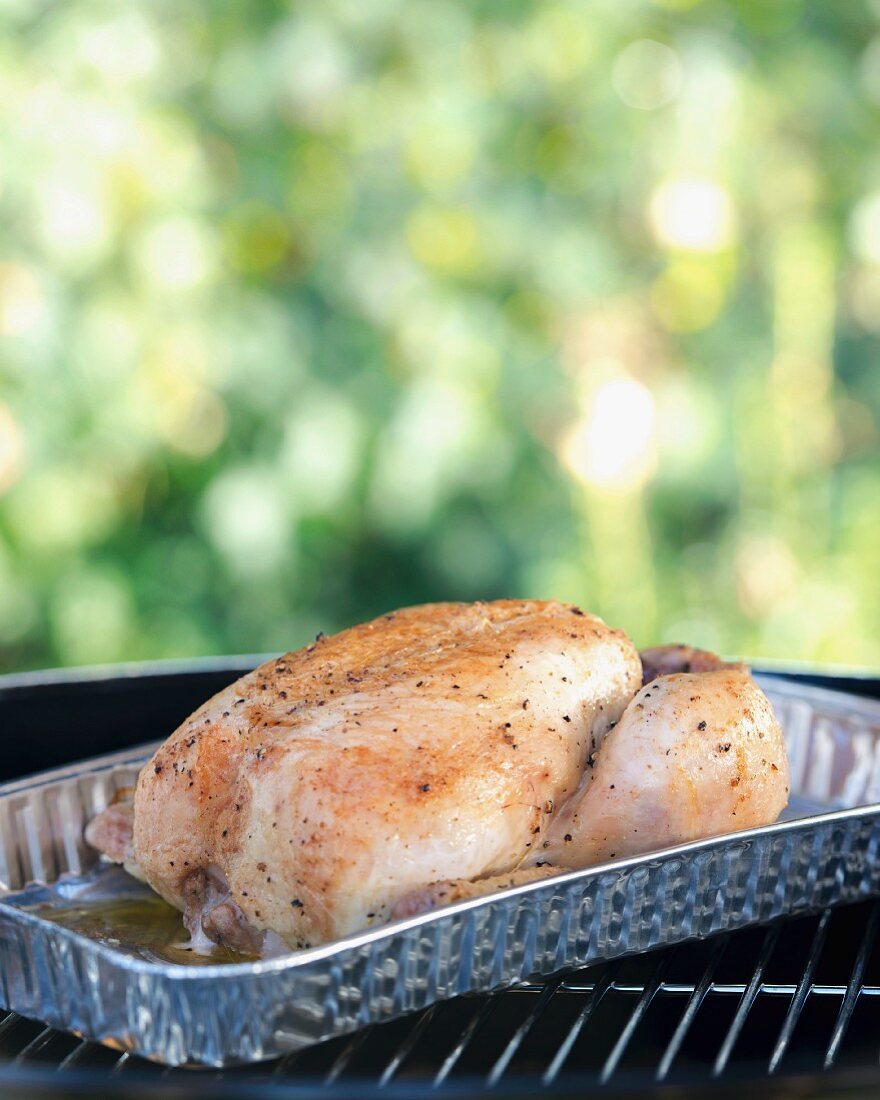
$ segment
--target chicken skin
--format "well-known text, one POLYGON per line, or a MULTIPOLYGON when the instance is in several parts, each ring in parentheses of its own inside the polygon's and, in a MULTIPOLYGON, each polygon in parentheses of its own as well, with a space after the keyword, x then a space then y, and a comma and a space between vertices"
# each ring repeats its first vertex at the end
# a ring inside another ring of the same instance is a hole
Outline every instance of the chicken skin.
POLYGON ((131 842, 124 837, 125 812, 114 806, 89 825, 88 840, 132 868, 184 914, 192 936, 257 951, 272 932, 294 947, 317 944, 436 904, 607 859, 775 820, 787 800, 788 772, 783 739, 768 702, 744 669, 707 660, 694 672, 677 672, 674 658, 658 658, 664 671, 643 688, 643 664, 628 637, 569 604, 508 600, 489 603, 428 605, 398 611, 268 662, 205 703, 162 745, 142 772, 135 790, 131 842))
POLYGON ((688 841, 773 822, 785 806, 790 785, 784 741, 768 701, 743 667, 726 665, 714 658, 715 668, 701 673, 663 675, 638 692, 615 727, 604 737, 592 767, 586 768, 580 786, 548 824, 544 839, 515 872, 488 880, 457 880, 430 884, 399 900, 393 916, 413 915, 435 906, 501 889, 567 869, 575 869, 688 841))

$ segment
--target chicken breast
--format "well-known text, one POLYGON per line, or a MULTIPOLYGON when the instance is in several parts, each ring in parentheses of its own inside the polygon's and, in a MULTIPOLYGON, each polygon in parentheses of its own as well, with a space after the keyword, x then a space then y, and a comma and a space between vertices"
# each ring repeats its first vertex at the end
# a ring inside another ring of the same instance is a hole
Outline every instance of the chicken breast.
POLYGON ((182 910, 193 937, 258 950, 270 930, 292 945, 315 945, 420 909, 591 862, 775 819, 788 796, 783 739, 766 700, 745 671, 704 656, 698 673, 677 673, 683 658, 654 651, 660 677, 642 689, 643 664, 627 636, 569 604, 509 600, 490 603, 429 605, 398 611, 268 662, 207 702, 165 742, 142 772, 135 791, 132 842, 120 835, 124 816, 116 807, 104 828, 100 818, 89 827, 89 841, 126 858, 164 898, 182 910))

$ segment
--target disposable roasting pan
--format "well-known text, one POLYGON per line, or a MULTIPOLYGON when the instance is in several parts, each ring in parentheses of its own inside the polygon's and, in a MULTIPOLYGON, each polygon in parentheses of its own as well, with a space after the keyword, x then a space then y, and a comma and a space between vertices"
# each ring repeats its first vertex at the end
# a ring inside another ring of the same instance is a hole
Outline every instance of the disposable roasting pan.
POLYGON ((465 993, 508 987, 523 980, 880 893, 880 702, 767 677, 759 678, 786 733, 792 768, 792 802, 782 822, 564 874, 442 909, 277 959, 196 966, 164 961, 128 942, 96 939, 45 918, 45 906, 64 906, 109 875, 82 840, 84 822, 112 801, 116 789, 132 785, 151 748, 132 749, 0 786, 0 1004, 19 1013, 167 1064, 227 1065, 268 1059, 465 993))

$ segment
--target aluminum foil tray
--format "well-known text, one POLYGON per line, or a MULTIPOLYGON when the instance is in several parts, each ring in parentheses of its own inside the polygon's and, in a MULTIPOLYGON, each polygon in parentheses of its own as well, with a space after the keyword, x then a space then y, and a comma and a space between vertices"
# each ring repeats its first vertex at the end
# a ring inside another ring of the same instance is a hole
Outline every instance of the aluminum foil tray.
POLYGON ((505 987, 529 978, 880 893, 880 703, 766 677, 761 680, 787 736, 792 769, 792 802, 783 820, 777 824, 613 862, 470 900, 326 945, 266 961, 193 966, 159 960, 123 941, 95 939, 44 918, 40 906, 65 904, 122 872, 105 870, 82 840, 83 823, 109 803, 118 788, 131 785, 150 749, 131 750, 0 787, 0 1002, 9 1009, 167 1064, 227 1065, 267 1059, 464 993, 505 987))

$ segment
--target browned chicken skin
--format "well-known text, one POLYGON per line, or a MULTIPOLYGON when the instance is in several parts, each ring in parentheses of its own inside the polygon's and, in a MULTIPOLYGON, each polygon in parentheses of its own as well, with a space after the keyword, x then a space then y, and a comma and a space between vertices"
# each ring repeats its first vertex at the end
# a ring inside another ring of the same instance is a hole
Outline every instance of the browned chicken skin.
POLYGON ((206 703, 164 743, 140 775, 134 802, 134 829, 130 850, 120 836, 120 812, 90 824, 88 840, 115 858, 129 856, 156 891, 184 911, 192 935, 252 951, 269 929, 291 944, 316 944, 398 916, 557 871, 773 820, 787 802, 788 774, 783 740, 769 705, 746 671, 695 651, 649 650, 644 671, 660 678, 642 688, 643 664, 628 637, 571 605, 512 600, 470 605, 438 604, 401 610, 267 663, 206 703))

